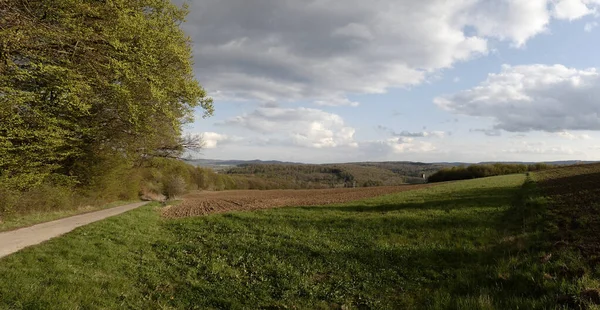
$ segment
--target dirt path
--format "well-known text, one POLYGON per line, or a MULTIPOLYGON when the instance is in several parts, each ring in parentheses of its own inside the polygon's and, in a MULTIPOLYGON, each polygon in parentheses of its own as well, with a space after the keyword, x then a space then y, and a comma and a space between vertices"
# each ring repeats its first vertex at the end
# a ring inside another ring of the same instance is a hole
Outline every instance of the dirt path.
POLYGON ((62 235, 71 231, 78 227, 82 226, 135 209, 143 205, 147 204, 147 202, 140 202, 104 210, 79 215, 36 225, 8 232, 0 233, 0 258, 7 256, 29 246, 36 245, 55 237, 62 235))

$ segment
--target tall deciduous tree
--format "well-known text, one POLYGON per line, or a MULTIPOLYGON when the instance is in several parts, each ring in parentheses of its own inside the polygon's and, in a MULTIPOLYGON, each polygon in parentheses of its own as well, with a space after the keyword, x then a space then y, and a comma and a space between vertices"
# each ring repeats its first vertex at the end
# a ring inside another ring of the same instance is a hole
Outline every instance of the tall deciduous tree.
POLYGON ((169 147, 176 149, 181 136, 181 125, 192 120, 193 110, 199 106, 207 117, 213 112, 212 101, 193 77, 191 45, 189 39, 180 28, 188 9, 178 7, 165 0, 0 0, 0 178, 25 188, 40 182, 49 175, 57 174, 78 182, 86 182, 85 167, 98 164, 102 156, 118 156, 133 162, 143 157, 169 147))

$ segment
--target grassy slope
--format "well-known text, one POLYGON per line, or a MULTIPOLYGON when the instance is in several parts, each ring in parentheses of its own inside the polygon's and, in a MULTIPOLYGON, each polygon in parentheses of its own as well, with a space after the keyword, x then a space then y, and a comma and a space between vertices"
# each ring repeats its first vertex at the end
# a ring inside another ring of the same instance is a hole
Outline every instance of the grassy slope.
MULTIPOLYGON (((539 198, 535 184, 528 182, 521 188, 525 176, 515 175, 443 184, 429 189, 397 194, 339 206, 286 208, 253 212, 243 212, 171 221, 160 219, 154 205, 79 229, 67 235, 0 260, 0 308, 171 308, 244 308, 297 306, 301 308, 352 308, 513 309, 552 308, 564 296, 578 296, 583 289, 597 286, 597 274, 584 264, 579 254, 569 249, 555 251, 547 238, 548 222, 545 200, 539 198), (539 259, 550 253, 555 255, 547 261, 539 259), (570 276, 582 268, 584 275, 570 276)), ((573 300, 566 300, 562 306, 574 305, 573 300)))

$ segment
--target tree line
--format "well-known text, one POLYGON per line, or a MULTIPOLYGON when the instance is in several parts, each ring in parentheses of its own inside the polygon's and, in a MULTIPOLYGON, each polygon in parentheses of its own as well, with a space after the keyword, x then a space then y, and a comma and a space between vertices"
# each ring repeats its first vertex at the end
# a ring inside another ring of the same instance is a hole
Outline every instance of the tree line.
POLYGON ((488 164, 478 165, 462 166, 442 169, 430 176, 427 181, 432 183, 448 181, 472 179, 495 176, 530 172, 544 170, 552 167, 546 164, 541 163, 525 165, 526 164, 504 164, 498 163, 496 164, 488 164))
POLYGON ((421 168, 410 167, 404 163, 389 164, 385 166, 379 166, 375 163, 348 163, 346 164, 323 164, 319 165, 313 164, 244 164, 225 170, 223 174, 234 177, 252 177, 276 182, 282 188, 320 188, 353 187, 392 186, 410 183, 423 183, 424 179, 415 176, 421 174, 415 170, 421 168), (405 166, 407 169, 398 169, 405 166))

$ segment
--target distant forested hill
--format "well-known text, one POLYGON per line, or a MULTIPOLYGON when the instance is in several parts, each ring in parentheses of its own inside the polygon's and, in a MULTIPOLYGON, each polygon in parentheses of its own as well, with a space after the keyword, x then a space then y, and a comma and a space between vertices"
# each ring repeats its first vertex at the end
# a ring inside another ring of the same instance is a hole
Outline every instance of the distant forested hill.
POLYGON ((430 175, 447 166, 442 164, 432 164, 405 162, 374 162, 331 164, 309 164, 287 163, 272 161, 267 162, 255 161, 246 162, 240 161, 217 161, 205 160, 201 162, 195 160, 195 164, 217 168, 223 174, 235 177, 251 177, 255 179, 262 179, 280 184, 280 188, 316 188, 386 186, 423 183, 422 174, 430 175))
MULTIPOLYGON (((189 163, 216 171, 223 178, 242 184, 238 188, 264 189, 287 188, 291 189, 314 188, 387 186, 424 183, 423 173, 427 178, 444 169, 466 167, 472 164, 456 162, 430 163, 408 162, 364 162, 329 164, 307 164, 277 161, 247 160, 227 160, 200 159, 188 161, 189 163)), ((580 163, 580 161, 563 161, 544 163, 550 165, 566 165, 580 163)), ((509 163, 513 164, 525 164, 523 163, 509 163)))

